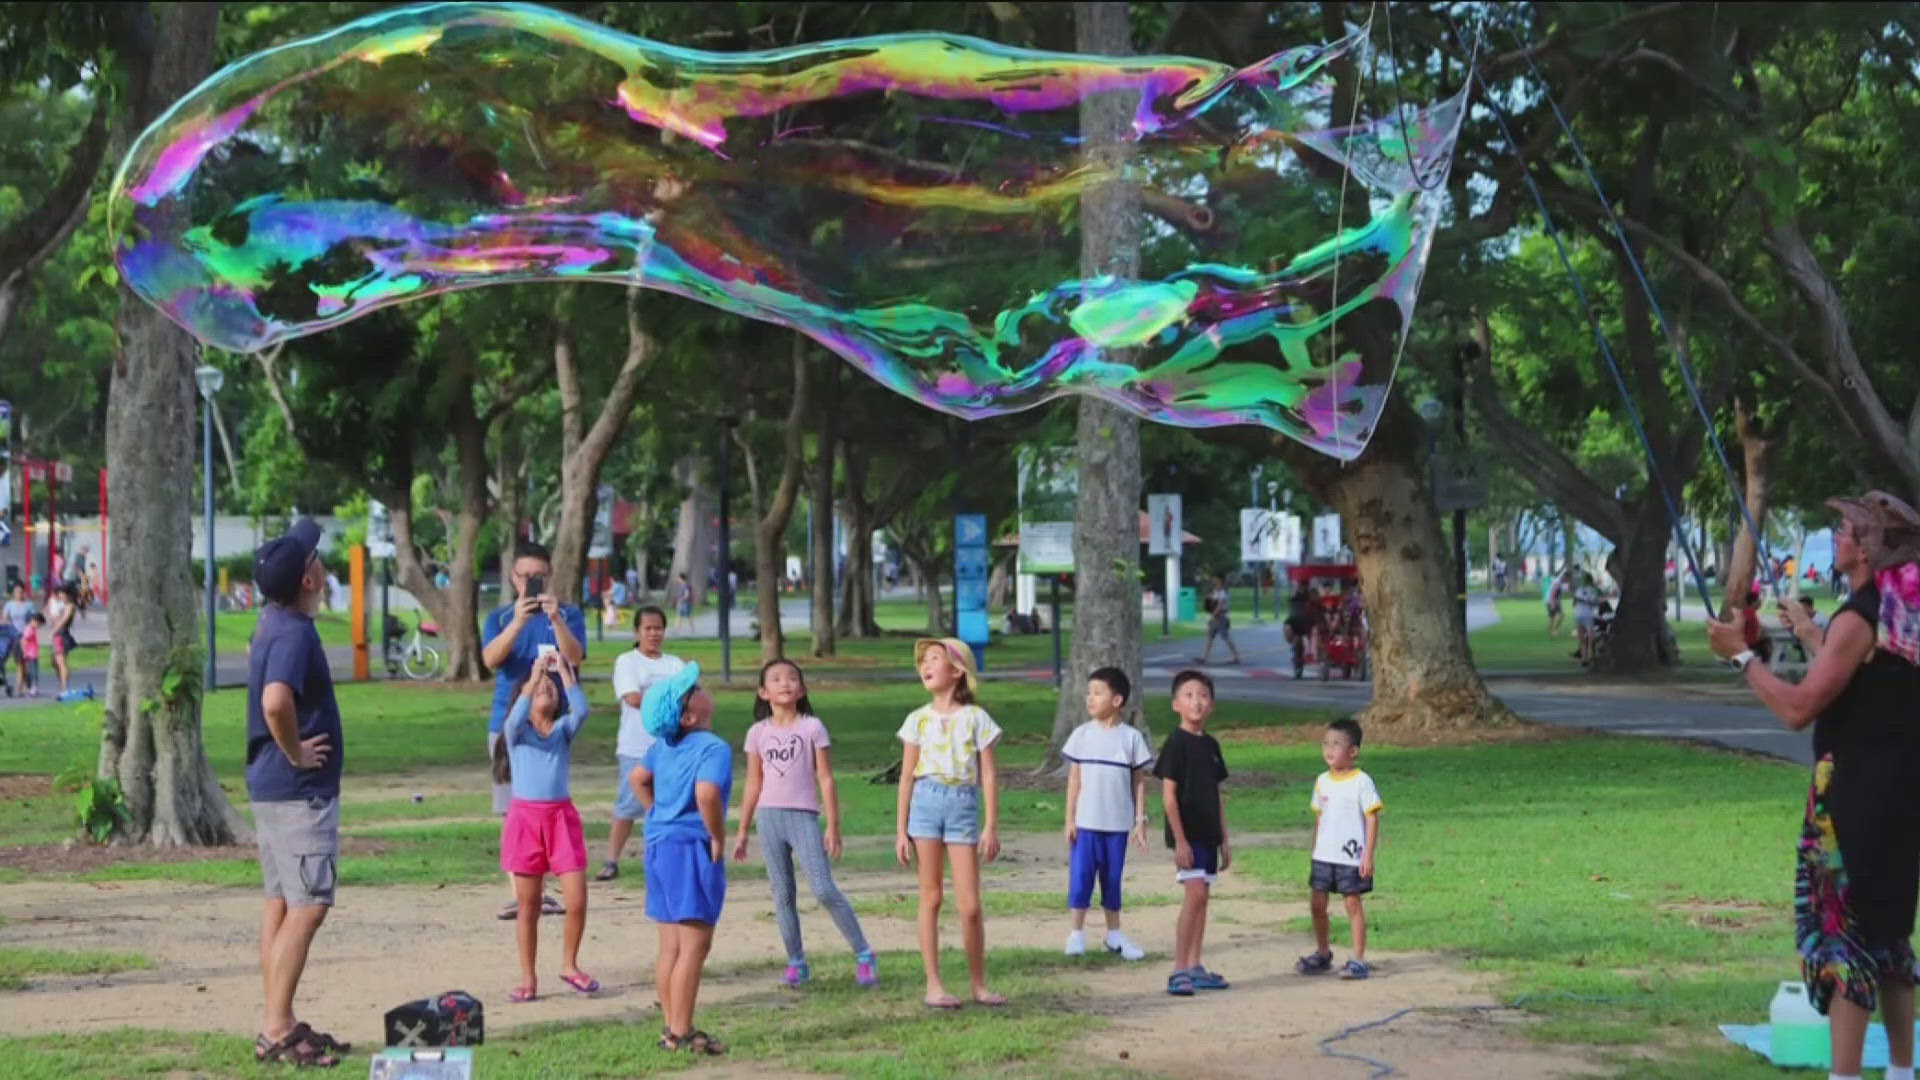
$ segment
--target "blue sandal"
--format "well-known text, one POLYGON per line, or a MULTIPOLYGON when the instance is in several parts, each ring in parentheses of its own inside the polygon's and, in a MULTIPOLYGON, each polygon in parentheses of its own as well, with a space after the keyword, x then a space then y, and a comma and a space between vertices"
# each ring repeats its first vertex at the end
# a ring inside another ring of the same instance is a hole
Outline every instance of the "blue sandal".
POLYGON ((1190 972, 1174 972, 1168 979, 1167 988, 1168 994, 1175 996, 1194 996, 1196 991, 1195 982, 1190 972))
POLYGON ((1346 980, 1360 980, 1370 978, 1370 967, 1364 960, 1350 959, 1343 967, 1340 977, 1346 980))
POLYGON ((1203 967, 1196 967, 1189 972, 1190 977, 1197 990, 1224 990, 1230 988, 1230 983, 1222 976, 1203 967))

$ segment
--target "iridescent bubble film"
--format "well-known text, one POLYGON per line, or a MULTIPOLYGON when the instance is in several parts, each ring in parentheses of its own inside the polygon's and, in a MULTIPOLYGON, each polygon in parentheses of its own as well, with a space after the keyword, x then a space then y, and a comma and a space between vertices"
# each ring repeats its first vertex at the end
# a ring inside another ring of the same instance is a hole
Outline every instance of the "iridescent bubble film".
POLYGON ((1463 104, 1459 98, 1349 123, 1333 114, 1328 62, 1363 41, 1294 49, 1242 70, 1173 56, 1108 58, 1028 51, 940 34, 893 35, 757 53, 716 54, 659 45, 537 6, 462 2, 394 10, 245 59, 211 78, 140 136, 115 180, 112 201, 122 276, 140 294, 210 346, 251 352, 423 295, 502 282, 579 279, 641 284, 802 331, 896 392, 968 419, 1022 410, 1066 393, 1095 393, 1155 422, 1187 426, 1262 424, 1343 459, 1364 448, 1390 385, 1434 231, 1463 104), (1140 210, 1138 271, 1082 272, 1081 195, 1111 183, 1131 186, 1140 210), (1082 131, 1082 100, 1111 93, 1127 104, 1124 153, 1092 153, 1082 131))

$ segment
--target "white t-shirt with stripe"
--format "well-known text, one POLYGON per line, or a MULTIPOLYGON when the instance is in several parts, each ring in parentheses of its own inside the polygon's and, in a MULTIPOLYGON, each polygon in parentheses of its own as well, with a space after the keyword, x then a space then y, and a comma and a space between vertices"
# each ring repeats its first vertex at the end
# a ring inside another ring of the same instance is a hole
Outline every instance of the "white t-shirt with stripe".
POLYGON ((1107 832, 1127 832, 1134 827, 1136 815, 1145 809, 1135 807, 1133 797, 1136 771, 1150 766, 1155 757, 1140 729, 1122 722, 1109 727, 1091 719, 1075 729, 1062 748, 1062 756, 1079 767, 1081 782, 1075 810, 1076 828, 1107 832))

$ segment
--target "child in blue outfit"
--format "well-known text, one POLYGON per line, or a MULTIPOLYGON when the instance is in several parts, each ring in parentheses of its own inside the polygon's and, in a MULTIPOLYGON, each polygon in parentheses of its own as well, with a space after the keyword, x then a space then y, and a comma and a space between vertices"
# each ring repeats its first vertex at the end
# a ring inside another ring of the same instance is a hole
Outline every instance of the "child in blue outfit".
POLYGON ((630 787, 644 809, 646 914, 660 926, 656 986, 666 1023, 660 1044, 663 1049, 717 1055, 726 1052, 722 1042, 692 1025, 703 967, 725 899, 725 815, 731 791, 732 749, 710 730, 714 701, 699 684, 699 664, 689 664, 680 671, 650 686, 640 707, 646 732, 656 740, 630 774, 630 787))

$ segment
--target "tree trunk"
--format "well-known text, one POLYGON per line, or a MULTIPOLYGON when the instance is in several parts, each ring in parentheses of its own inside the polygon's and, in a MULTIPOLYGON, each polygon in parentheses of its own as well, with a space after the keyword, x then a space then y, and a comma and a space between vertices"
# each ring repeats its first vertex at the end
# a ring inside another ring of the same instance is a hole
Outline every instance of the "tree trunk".
POLYGON ((760 627, 761 663, 767 663, 784 656, 784 636, 781 624, 781 595, 778 585, 784 573, 785 535, 793 513, 804 462, 805 421, 808 414, 810 381, 806 367, 806 339, 796 334, 792 337, 791 370, 793 397, 784 427, 783 456, 781 476, 755 528, 756 597, 760 627))
MULTIPOLYGON (((232 844, 248 830, 220 787, 202 745, 203 655, 197 648, 196 590, 187 570, 193 505, 197 343, 159 311, 121 284, 117 334, 122 346, 112 368, 107 423, 110 548, 110 653, 98 776, 118 783, 127 806, 119 835, 158 846, 232 844)), ((133 126, 137 130, 196 85, 212 66, 219 5, 184 3, 152 6, 151 55, 135 72, 133 126)), ((179 204, 162 212, 185 212, 179 204)))
POLYGON ((833 486, 836 446, 835 418, 838 405, 838 363, 825 365, 822 375, 826 385, 820 408, 811 486, 813 563, 810 596, 812 643, 811 655, 816 658, 831 657, 837 654, 834 617, 835 529, 835 504, 833 486))
POLYGON ((515 549, 522 536, 520 528, 525 512, 526 496, 524 482, 525 443, 511 413, 501 418, 493 443, 496 465, 493 481, 493 494, 498 518, 505 524, 506 536, 499 553, 499 578, 504 588, 511 579, 511 569, 515 556, 515 549))
POLYGON ((421 561, 412 528, 413 509, 409 490, 390 491, 390 518, 395 544, 399 583, 421 602, 437 623, 446 658, 445 678, 451 681, 480 680, 488 675, 480 654, 477 577, 478 573, 478 539, 491 510, 487 487, 489 470, 484 423, 473 409, 471 386, 466 392, 449 395, 454 413, 450 419, 457 457, 456 476, 461 500, 452 528, 448 588, 438 588, 421 561))
MULTIPOLYGON (((1736 430, 1743 456, 1745 497, 1749 513, 1762 529, 1769 509, 1768 462, 1775 440, 1740 400, 1734 402, 1736 430)), ((1755 580, 1758 550, 1757 539, 1736 508, 1737 534, 1721 567, 1722 601, 1718 617, 1723 621, 1731 621, 1739 611, 1755 580)))
POLYGON ((715 561, 717 497, 704 462, 698 455, 689 454, 674 465, 675 476, 683 491, 675 529, 674 550, 667 580, 669 598, 683 573, 692 589, 695 603, 703 603, 707 579, 715 561))
MULTIPOLYGON (((1088 675, 1099 666, 1119 666, 1138 688, 1142 685, 1140 549, 1138 531, 1141 485, 1139 419, 1097 398, 1084 397, 1077 404, 1078 490, 1075 509, 1074 561, 1077 572, 1070 657, 1056 708, 1049 751, 1042 770, 1059 767, 1059 749, 1076 726, 1085 720, 1084 688, 1088 675)), ((1110 181, 1089 189, 1080 197, 1081 273, 1085 280, 1110 274, 1124 280, 1139 277, 1139 192, 1132 184, 1110 181)), ((1121 93, 1087 95, 1081 103, 1080 125, 1089 165, 1099 173, 1119 177, 1128 152, 1126 137, 1134 103, 1121 93)), ((1118 56, 1132 53, 1128 4, 1108 1, 1075 3, 1076 49, 1083 53, 1118 56)), ((1142 693, 1136 691, 1126 703, 1125 722, 1143 726, 1142 693)), ((1114 350, 1105 358, 1111 363, 1132 364, 1131 351, 1114 350)))
POLYGON ((868 471, 868 452, 849 441, 842 441, 844 473, 842 500, 848 551, 841 591, 837 633, 839 637, 874 638, 881 635, 874 613, 871 503, 866 487, 868 471))
POLYGON ((643 328, 639 315, 640 289, 630 286, 625 302, 629 349, 591 428, 585 424, 583 391, 572 339, 572 288, 563 290, 555 308, 555 372, 562 405, 561 516, 554 538, 553 594, 564 602, 578 603, 597 506, 598 482, 603 466, 631 413, 646 368, 657 351, 653 337, 643 328))
POLYGON ((929 636, 946 637, 948 632, 941 586, 940 563, 938 559, 930 559, 923 563, 910 558, 927 612, 926 632, 929 636))
POLYGON ((1395 393, 1364 455, 1347 466, 1303 449, 1289 451, 1289 460, 1314 495, 1338 511, 1362 581, 1373 666, 1373 696, 1360 721, 1405 723, 1422 729, 1510 722, 1513 714, 1487 691, 1473 663, 1449 570, 1450 558, 1419 451, 1420 421, 1395 393))

